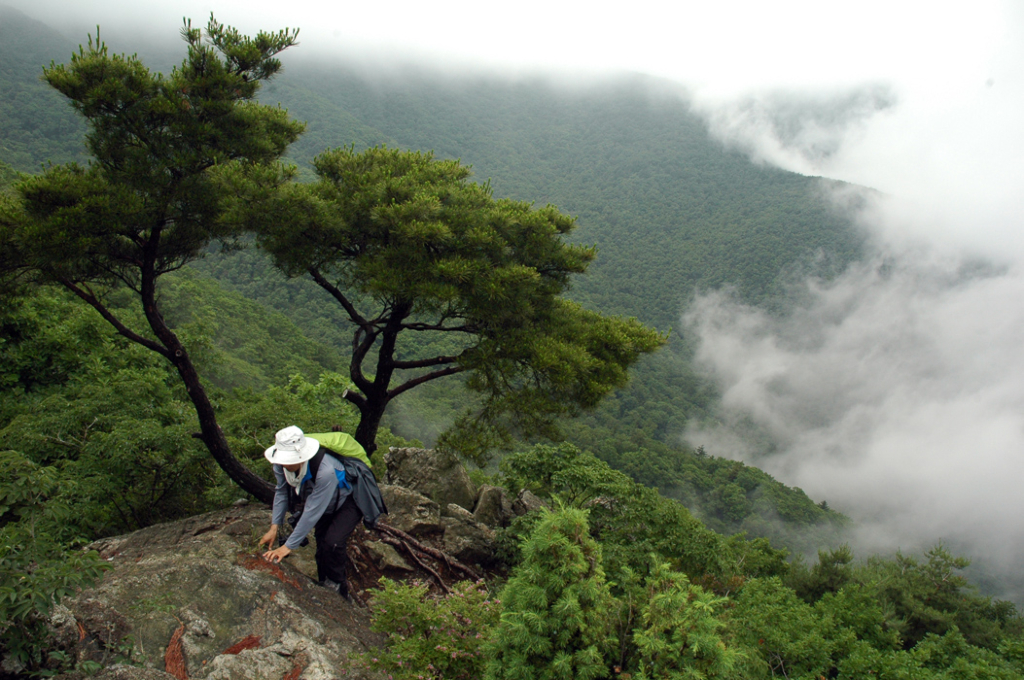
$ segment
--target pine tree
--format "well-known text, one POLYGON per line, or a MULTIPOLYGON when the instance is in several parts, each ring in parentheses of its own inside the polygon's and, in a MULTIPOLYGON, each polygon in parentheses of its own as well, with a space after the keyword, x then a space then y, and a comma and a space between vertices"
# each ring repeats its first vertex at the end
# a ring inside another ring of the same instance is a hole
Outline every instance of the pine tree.
POLYGON ((616 645, 608 623, 608 613, 613 610, 613 602, 601 564, 600 545, 590 537, 586 512, 578 509, 561 509, 546 513, 523 545, 524 559, 501 593, 504 611, 487 650, 489 661, 485 676, 486 680, 590 680, 609 676, 606 654, 616 645))
POLYGON ((553 420, 594 406, 611 391, 626 384, 628 367, 663 344, 666 338, 635 320, 600 315, 562 297, 574 276, 585 272, 596 251, 567 241, 576 221, 550 205, 538 209, 530 203, 494 198, 489 185, 469 182, 470 170, 457 161, 435 159, 432 154, 375 147, 359 153, 347 148, 326 151, 314 160, 318 181, 307 185, 291 184, 264 203, 240 203, 236 220, 258 232, 258 244, 272 255, 277 266, 289 276, 309 276, 331 296, 327 304, 340 304, 354 327, 349 375, 355 386, 343 395, 361 411, 355 438, 369 451, 374 450, 377 430, 389 402, 425 382, 464 373, 466 387, 483 395, 480 408, 465 415, 444 441, 465 456, 508 441, 511 434, 553 434, 553 420))
POLYGON ((87 145, 93 159, 86 168, 75 164, 54 166, 16 186, 16 198, 0 200, 0 272, 8 289, 25 282, 61 285, 94 309, 124 337, 164 357, 175 367, 196 410, 203 443, 232 480, 261 500, 269 503, 274 488, 234 457, 189 353, 160 310, 159 278, 201 257, 210 243, 238 235, 223 219, 227 171, 275 180, 282 174, 275 163, 304 128, 282 109, 254 102, 259 86, 282 68, 275 55, 294 44, 297 31, 261 32, 251 39, 211 18, 204 35, 187 22, 181 32, 188 49, 186 60, 168 76, 151 72, 136 56, 112 55, 97 35, 65 65, 53 64, 43 72, 46 81, 65 96, 88 123, 87 145), (135 328, 106 301, 116 289, 131 291, 146 321, 135 328))

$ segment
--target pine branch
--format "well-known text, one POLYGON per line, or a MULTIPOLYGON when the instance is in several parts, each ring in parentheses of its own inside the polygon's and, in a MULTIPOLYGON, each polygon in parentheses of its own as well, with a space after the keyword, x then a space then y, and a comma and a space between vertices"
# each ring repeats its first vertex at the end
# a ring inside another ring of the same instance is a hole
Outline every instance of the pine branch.
POLYGON ((418 377, 407 382, 388 392, 388 397, 389 401, 397 396, 426 382, 462 372, 466 370, 464 366, 451 366, 451 367, 429 373, 418 377))
POLYGON ((436 324, 430 324, 419 322, 402 325, 404 329, 418 331, 460 332, 472 334, 479 332, 479 328, 474 325, 465 324, 460 326, 444 326, 442 321, 436 324))
POLYGON ((393 367, 397 369, 408 369, 425 368, 433 366, 452 364, 458 360, 459 356, 440 356, 432 358, 408 361, 398 361, 394 362, 393 367))
POLYGON ((369 335, 373 330, 373 325, 362 316, 339 288, 326 279, 315 267, 310 267, 308 271, 314 281, 334 297, 345 310, 351 321, 364 329, 369 335))
POLYGON ((111 324, 120 335, 161 355, 170 360, 172 356, 170 350, 158 343, 142 336, 127 327, 103 305, 93 293, 86 288, 80 287, 68 279, 63 278, 58 281, 74 294, 91 306, 107 321, 111 324))

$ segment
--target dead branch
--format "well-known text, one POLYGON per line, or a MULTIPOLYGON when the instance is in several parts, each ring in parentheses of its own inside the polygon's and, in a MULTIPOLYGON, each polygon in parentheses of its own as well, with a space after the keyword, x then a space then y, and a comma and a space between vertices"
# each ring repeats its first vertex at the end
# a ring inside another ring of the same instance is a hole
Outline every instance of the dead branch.
POLYGON ((374 528, 383 533, 388 534, 403 541, 421 552, 431 556, 438 560, 443 560, 451 570, 458 570, 475 581, 480 580, 481 576, 473 569, 440 550, 424 545, 405 532, 401 531, 378 520, 374 528))
POLYGON ((391 536, 383 536, 381 541, 404 549, 419 567, 433 576, 445 594, 450 594, 450 590, 436 570, 424 563, 419 557, 413 547, 401 539, 391 536))

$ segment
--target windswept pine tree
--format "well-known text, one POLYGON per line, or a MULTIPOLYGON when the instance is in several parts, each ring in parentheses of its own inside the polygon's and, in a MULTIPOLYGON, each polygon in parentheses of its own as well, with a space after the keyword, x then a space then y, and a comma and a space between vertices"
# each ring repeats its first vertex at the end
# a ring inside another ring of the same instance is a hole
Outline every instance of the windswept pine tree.
POLYGON ((377 147, 358 153, 351 149, 334 149, 316 157, 317 183, 286 185, 267 202, 240 203, 238 224, 256 228, 259 243, 287 276, 308 276, 325 291, 324 304, 339 304, 354 328, 349 375, 354 385, 344 396, 360 410, 361 418, 355 436, 367 451, 374 451, 377 430, 389 402, 421 384, 465 372, 465 386, 482 395, 482 406, 468 409, 444 441, 464 455, 478 454, 514 435, 552 434, 554 418, 596 406, 603 396, 626 383, 628 367, 663 344, 664 337, 633 319, 605 316, 563 298, 572 277, 585 272, 596 251, 566 241, 576 222, 550 205, 539 209, 526 202, 494 199, 489 186, 468 181, 470 171, 457 161, 436 159, 430 154, 377 147), (417 336, 415 350, 408 349, 410 336, 417 336))
POLYGON ((256 166, 270 168, 304 129, 281 108, 259 105, 253 100, 261 84, 281 70, 277 54, 295 44, 297 31, 263 32, 251 39, 211 18, 204 33, 187 22, 181 33, 188 47, 186 60, 168 76, 151 72, 136 56, 112 55, 97 33, 66 65, 52 65, 44 71, 45 80, 68 99, 88 123, 87 146, 93 158, 88 166, 56 165, 18 185, 16 200, 7 203, 0 215, 3 274, 8 284, 32 283, 61 285, 94 309, 124 337, 164 357, 176 368, 199 418, 202 440, 223 470, 246 491, 267 502, 272 496, 272 487, 235 458, 217 422, 215 411, 187 349, 163 316, 158 290, 159 278, 201 257, 211 242, 236 235, 221 218, 226 190, 220 178, 222 171, 233 166, 243 173, 256 166), (131 291, 145 318, 145 327, 133 327, 113 310, 106 298, 116 289, 131 291))

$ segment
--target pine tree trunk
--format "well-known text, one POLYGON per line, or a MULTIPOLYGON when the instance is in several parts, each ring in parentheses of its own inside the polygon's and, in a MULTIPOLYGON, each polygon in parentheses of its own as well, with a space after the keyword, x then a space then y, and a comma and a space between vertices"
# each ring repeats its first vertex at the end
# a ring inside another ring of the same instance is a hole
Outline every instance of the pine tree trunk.
POLYGON ((204 443, 214 459, 231 480, 262 503, 269 505, 273 503, 274 486, 250 470, 234 456, 223 432, 217 423, 215 411, 207 395, 197 372, 187 352, 175 333, 169 328, 157 308, 155 300, 155 278, 144 274, 142 287, 143 309, 150 326, 157 338, 169 352, 169 359, 177 370, 196 412, 200 427, 199 437, 204 443))
POLYGON ((382 403, 377 399, 368 398, 360 408, 361 417, 354 436, 356 440, 364 449, 369 456, 376 450, 376 436, 387 404, 386 400, 382 403))
POLYGON ((215 460, 233 482, 264 504, 272 505, 274 496, 274 486, 250 470, 234 456, 223 432, 217 423, 214 410, 199 379, 198 375, 187 354, 183 351, 181 357, 174 362, 196 411, 200 426, 200 437, 215 460))

